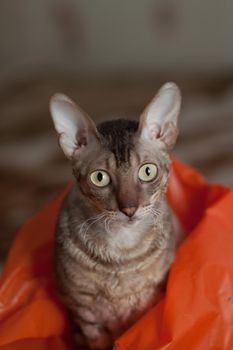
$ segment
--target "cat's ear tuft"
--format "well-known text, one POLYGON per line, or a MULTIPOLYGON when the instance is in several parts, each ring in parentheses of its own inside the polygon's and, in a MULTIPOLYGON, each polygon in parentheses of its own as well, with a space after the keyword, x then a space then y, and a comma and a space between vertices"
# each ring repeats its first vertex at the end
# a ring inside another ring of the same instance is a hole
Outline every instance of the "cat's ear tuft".
POLYGON ((181 104, 181 95, 180 91, 178 87, 175 83, 170 82, 163 85, 155 96, 143 112, 140 118, 139 129, 141 138, 152 142, 155 140, 159 140, 161 145, 167 149, 171 149, 174 145, 176 141, 178 134, 178 118, 180 110, 181 104))
POLYGON ((62 94, 57 93, 51 98, 50 103, 50 110, 54 124, 55 128, 59 135, 59 142, 66 156, 70 159, 72 159, 74 155, 78 155, 82 150, 86 146, 90 144, 97 139, 97 133, 95 125, 91 118, 74 103, 71 99, 66 96, 62 94))

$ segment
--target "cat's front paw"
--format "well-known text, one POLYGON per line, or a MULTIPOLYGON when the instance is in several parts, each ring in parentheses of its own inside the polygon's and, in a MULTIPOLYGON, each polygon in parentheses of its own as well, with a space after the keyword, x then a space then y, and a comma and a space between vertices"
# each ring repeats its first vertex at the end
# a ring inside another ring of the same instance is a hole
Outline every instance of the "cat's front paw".
POLYGON ((95 339, 90 339, 87 341, 89 346, 90 350, 111 350, 113 346, 113 342, 110 336, 106 333, 102 334, 97 338, 95 339))

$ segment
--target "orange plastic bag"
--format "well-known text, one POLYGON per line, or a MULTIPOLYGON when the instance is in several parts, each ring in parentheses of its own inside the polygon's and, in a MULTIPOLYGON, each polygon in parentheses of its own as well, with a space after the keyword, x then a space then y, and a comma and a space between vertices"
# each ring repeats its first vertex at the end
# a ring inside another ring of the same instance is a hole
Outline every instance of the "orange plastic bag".
MULTIPOLYGON (((173 166, 168 193, 168 200, 187 230, 188 236, 178 249, 175 261, 172 266, 169 276, 166 294, 161 302, 153 308, 116 342, 114 349, 121 350, 211 350, 233 350, 233 190, 222 186, 209 185, 202 176, 189 167, 177 161, 173 161, 173 166)), ((66 350, 74 348, 65 309, 57 299, 53 284, 52 273, 52 263, 53 241, 56 220, 61 203, 68 190, 67 188, 63 194, 21 228, 10 251, 0 284, 0 350, 66 350)))

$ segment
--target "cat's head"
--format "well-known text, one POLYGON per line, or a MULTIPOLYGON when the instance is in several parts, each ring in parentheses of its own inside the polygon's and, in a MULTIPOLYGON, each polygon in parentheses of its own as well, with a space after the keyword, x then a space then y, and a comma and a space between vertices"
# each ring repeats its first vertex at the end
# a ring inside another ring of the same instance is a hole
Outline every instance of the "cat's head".
POLYGON ((181 101, 181 95, 177 86, 173 83, 167 83, 159 91, 140 116, 139 122, 120 119, 120 120, 101 123, 97 127, 91 118, 66 96, 57 94, 52 97, 50 108, 55 127, 59 135, 59 142, 65 154, 71 161, 77 183, 82 193, 97 212, 106 212, 126 222, 131 221, 144 216, 152 210, 156 202, 160 200, 166 188, 169 171, 169 152, 174 145, 178 134, 178 118, 181 101))

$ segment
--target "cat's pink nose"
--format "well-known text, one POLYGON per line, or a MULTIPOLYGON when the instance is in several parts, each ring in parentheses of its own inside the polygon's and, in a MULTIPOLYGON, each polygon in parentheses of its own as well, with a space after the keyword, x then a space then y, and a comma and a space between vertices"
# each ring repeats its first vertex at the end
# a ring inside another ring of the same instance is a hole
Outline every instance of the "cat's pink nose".
POLYGON ((137 209, 137 207, 125 207, 127 208, 122 208, 121 211, 126 215, 129 217, 132 217, 136 211, 137 209))

